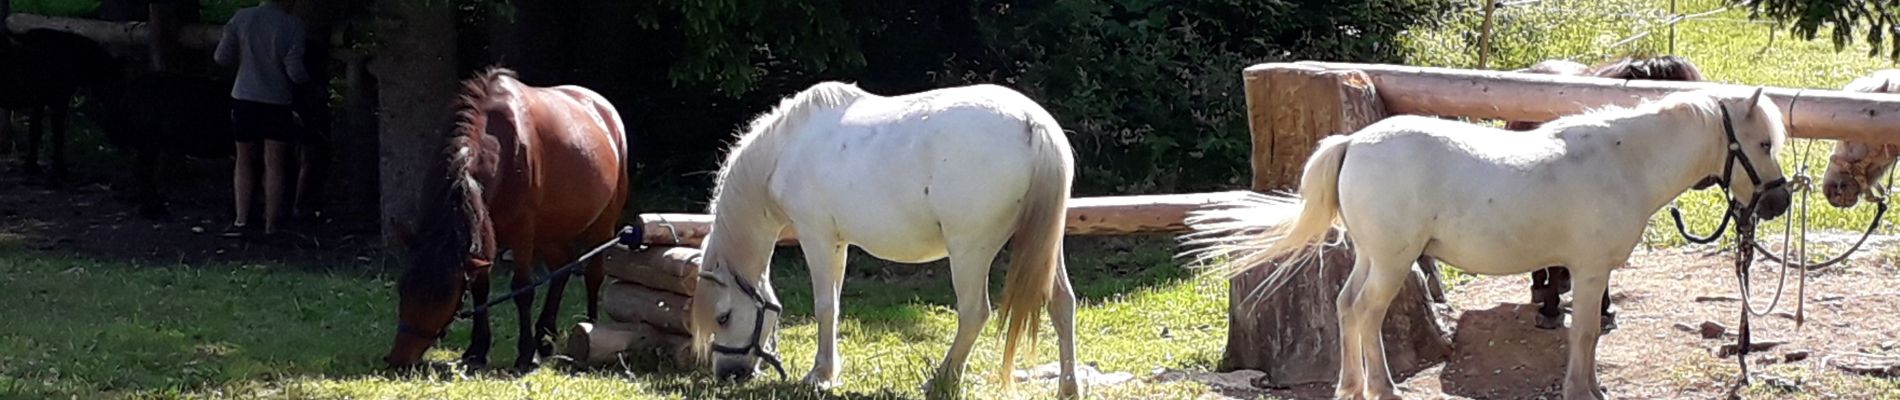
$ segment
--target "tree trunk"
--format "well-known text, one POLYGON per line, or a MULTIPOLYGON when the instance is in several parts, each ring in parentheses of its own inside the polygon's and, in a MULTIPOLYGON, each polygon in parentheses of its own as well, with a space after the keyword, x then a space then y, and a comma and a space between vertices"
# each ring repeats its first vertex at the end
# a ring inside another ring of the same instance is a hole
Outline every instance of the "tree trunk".
POLYGON ((690 313, 688 308, 691 297, 643 286, 632 282, 614 280, 602 285, 600 310, 613 321, 632 323, 644 323, 665 332, 680 334, 689 334, 690 313))
POLYGON ((635 283, 648 288, 689 296, 693 294, 697 284, 701 253, 698 248, 658 246, 635 252, 624 246, 617 246, 605 254, 604 268, 607 275, 619 280, 635 283))
MULTIPOLYGON (((114 51, 114 55, 124 55, 127 48, 138 47, 141 53, 148 52, 153 33, 148 22, 115 22, 75 18, 51 17, 32 14, 12 14, 7 16, 6 26, 9 32, 17 34, 34 29, 48 29, 77 34, 97 42, 114 51)), ((221 38, 222 25, 184 24, 179 27, 176 37, 177 43, 184 48, 199 50, 213 50, 221 38)))
POLYGON ((414 225, 420 214, 421 188, 432 165, 440 162, 438 155, 453 124, 453 100, 458 93, 455 52, 456 34, 456 16, 453 8, 419 1, 386 0, 378 3, 377 36, 384 41, 371 67, 379 83, 380 125, 379 146, 379 168, 382 224, 385 243, 394 246, 399 244, 398 238, 417 232, 414 225))
POLYGON ((366 55, 347 56, 346 80, 348 89, 344 106, 345 130, 337 138, 339 148, 347 149, 339 159, 347 178, 347 210, 359 220, 376 221, 380 213, 380 189, 377 184, 380 147, 378 140, 378 117, 376 113, 379 95, 376 79, 369 70, 370 58, 366 55))
MULTIPOLYGON (((1230 328, 1221 370, 1252 369, 1264 371, 1266 384, 1280 386, 1334 381, 1339 371, 1339 333, 1335 302, 1354 262, 1349 244, 1326 250, 1306 264, 1283 264, 1277 268, 1310 268, 1321 272, 1295 274, 1278 290, 1267 294, 1261 289, 1273 266, 1260 267, 1230 280, 1230 328)), ((1254 148, 1254 191, 1286 190, 1298 185, 1305 162, 1321 138, 1334 134, 1349 134, 1385 117, 1385 108, 1366 73, 1357 71, 1331 70, 1305 65, 1281 64, 1247 69, 1243 74, 1254 148)), ((1444 304, 1429 300, 1424 276, 1416 271, 1390 305, 1382 326, 1389 364, 1395 374, 1407 375, 1441 361, 1450 354, 1451 336, 1447 327, 1444 304)))
POLYGON ((178 11, 184 8, 179 3, 196 0, 164 0, 148 3, 149 14, 151 22, 147 27, 150 31, 150 39, 147 43, 152 71, 177 71, 179 67, 177 58, 179 29, 182 21, 178 11))

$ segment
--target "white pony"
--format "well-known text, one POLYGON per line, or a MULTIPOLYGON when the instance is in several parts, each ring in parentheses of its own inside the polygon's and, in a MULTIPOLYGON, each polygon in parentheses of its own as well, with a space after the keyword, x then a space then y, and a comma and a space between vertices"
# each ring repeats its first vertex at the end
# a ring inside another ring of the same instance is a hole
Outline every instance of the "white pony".
POLYGON ((819 341, 813 365, 805 381, 826 389, 837 385, 842 362, 837 346, 837 326, 847 245, 855 245, 878 258, 915 264, 949 257, 959 318, 957 333, 936 374, 954 385, 989 314, 987 272, 1006 241, 1012 248, 1000 311, 1006 326, 1003 379, 1006 386, 1020 339, 1028 338, 1032 349, 1041 308, 1047 305, 1059 339, 1063 395, 1074 395, 1079 387, 1074 372, 1074 298, 1060 249, 1073 174, 1073 152, 1055 118, 1026 96, 998 85, 973 85, 884 98, 840 82, 822 82, 782 101, 777 108, 753 121, 723 163, 711 207, 716 222, 704 243, 704 264, 692 304, 695 351, 722 378, 750 379, 762 361, 784 373, 771 349, 781 310, 767 271, 779 233, 793 228, 810 269, 819 341))
MULTIPOLYGON (((1298 194, 1257 195, 1216 209, 1197 211, 1188 220, 1194 231, 1182 236, 1187 246, 1202 246, 1183 253, 1199 262, 1211 262, 1230 276, 1262 264, 1310 255, 1328 230, 1340 224, 1354 245, 1356 262, 1337 300, 1342 362, 1335 395, 1341 398, 1396 398, 1379 332, 1388 306, 1420 254, 1427 254, 1473 273, 1496 275, 1524 273, 1549 266, 1568 266, 1576 284, 1564 394, 1569 399, 1605 397, 1596 379, 1594 359, 1602 300, 1612 269, 1625 264, 1652 214, 1699 181, 1714 176, 1763 218, 1773 218, 1786 211, 1790 195, 1774 155, 1786 136, 1780 110, 1757 90, 1749 96, 1707 90, 1675 93, 1633 108, 1614 108, 1561 118, 1530 132, 1511 132, 1472 124, 1417 116, 1392 116, 1350 135, 1324 138, 1305 165, 1298 194)), ((1270 289, 1284 282, 1291 268, 1279 268, 1269 278, 1270 289)))

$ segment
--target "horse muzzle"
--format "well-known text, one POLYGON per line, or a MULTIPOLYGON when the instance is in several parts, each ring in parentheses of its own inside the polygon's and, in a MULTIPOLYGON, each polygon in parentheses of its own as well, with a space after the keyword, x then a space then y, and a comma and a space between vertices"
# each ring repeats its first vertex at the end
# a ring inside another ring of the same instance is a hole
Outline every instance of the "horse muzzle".
POLYGON ((1786 185, 1771 185, 1765 191, 1758 193, 1755 203, 1756 213, 1759 218, 1772 220, 1784 214, 1788 209, 1791 202, 1791 192, 1786 185))
POLYGON ((1823 187, 1823 191, 1830 205, 1839 208, 1846 208, 1855 206, 1858 202, 1863 191, 1858 182, 1848 179, 1833 179, 1824 183, 1823 187))

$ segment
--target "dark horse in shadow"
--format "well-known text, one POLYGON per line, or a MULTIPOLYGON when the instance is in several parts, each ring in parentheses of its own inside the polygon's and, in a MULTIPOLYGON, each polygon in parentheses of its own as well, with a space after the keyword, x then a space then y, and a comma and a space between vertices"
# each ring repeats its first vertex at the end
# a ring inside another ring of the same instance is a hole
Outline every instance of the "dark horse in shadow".
POLYGON ((83 88, 93 98, 113 98, 112 93, 122 80, 119 63, 98 43, 76 34, 46 29, 34 29, 18 35, 7 35, 0 45, 0 108, 26 113, 29 117, 25 156, 21 169, 30 174, 38 175, 43 171, 39 163, 42 137, 47 124, 51 124, 50 166, 55 177, 64 175, 66 169, 65 145, 67 128, 66 118, 75 95, 83 88))
POLYGON ((138 162, 130 172, 136 188, 133 194, 138 202, 140 215, 149 218, 157 218, 169 215, 163 196, 159 193, 159 179, 168 159, 181 156, 202 159, 229 158, 233 152, 232 126, 230 122, 230 95, 231 81, 227 79, 170 72, 143 73, 127 84, 119 98, 115 99, 100 122, 108 140, 114 147, 131 152, 138 162))

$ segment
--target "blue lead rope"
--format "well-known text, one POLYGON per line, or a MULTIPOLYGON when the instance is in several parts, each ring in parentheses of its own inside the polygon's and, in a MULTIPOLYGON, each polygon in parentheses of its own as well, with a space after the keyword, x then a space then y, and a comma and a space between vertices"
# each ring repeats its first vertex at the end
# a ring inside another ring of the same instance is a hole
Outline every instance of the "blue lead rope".
MULTIPOLYGON (((585 262, 597 256, 616 245, 624 245, 637 250, 642 247, 644 240, 644 227, 640 225, 629 225, 621 229, 617 237, 599 245, 566 265, 540 278, 531 284, 477 306, 472 309, 458 313, 455 319, 466 319, 478 315, 486 314, 491 307, 510 300, 517 296, 531 292, 537 288, 546 284, 554 278, 568 275, 579 274, 581 270, 577 268, 585 262)), ((533 262, 529 260, 518 260, 515 262, 533 262)))

